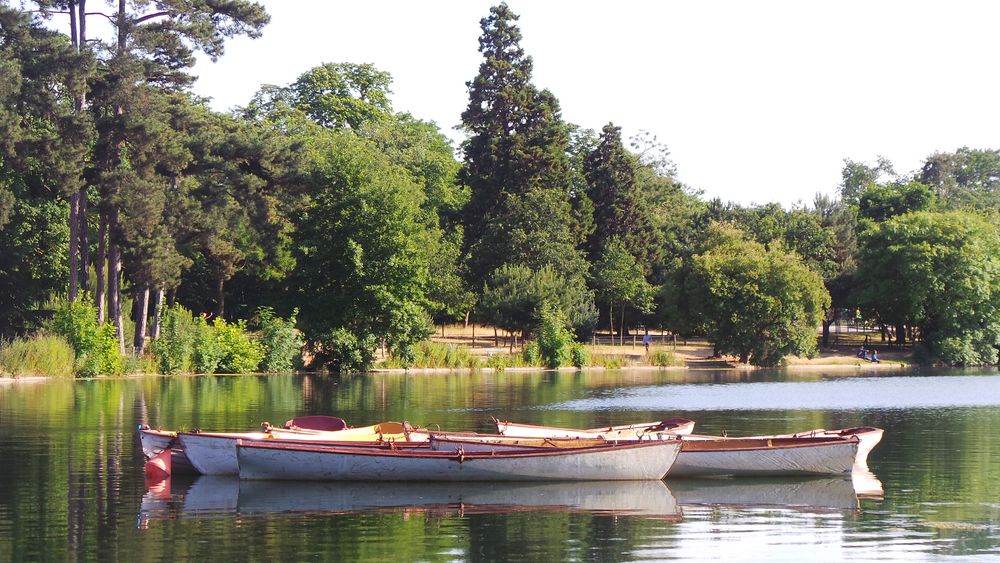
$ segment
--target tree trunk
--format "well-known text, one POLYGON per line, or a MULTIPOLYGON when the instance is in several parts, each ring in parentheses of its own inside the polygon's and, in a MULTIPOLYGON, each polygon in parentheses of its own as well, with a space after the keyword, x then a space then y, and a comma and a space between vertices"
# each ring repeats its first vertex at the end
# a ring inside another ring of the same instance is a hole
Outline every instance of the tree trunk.
POLYGON ((151 339, 155 341, 159 338, 162 317, 162 313, 164 302, 164 288, 160 288, 157 290, 154 307, 154 320, 151 333, 151 339))
POLYGON ((102 211, 99 216, 98 242, 97 257, 95 265, 96 275, 95 301, 98 313, 98 323, 103 324, 106 319, 106 312, 105 279, 107 252, 107 222, 105 214, 102 211))
POLYGON ((79 263, 78 258, 79 224, 79 208, 80 206, 79 195, 78 191, 70 195, 69 202, 69 216, 68 220, 69 232, 69 248, 68 263, 69 267, 68 296, 69 301, 72 302, 76 300, 78 292, 79 263))
POLYGON ((86 186, 82 186, 79 191, 79 205, 78 226, 79 248, 79 274, 80 278, 79 282, 81 291, 89 294, 89 231, 87 217, 88 203, 86 186))
POLYGON ((109 312, 111 319, 115 326, 120 351, 123 355, 125 352, 122 311, 121 306, 121 266, 120 251, 118 245, 113 239, 113 235, 108 235, 112 238, 109 243, 108 287, 109 299, 109 312))
POLYGON ((493 326, 494 332, 494 347, 499 347, 499 340, 498 333, 496 325, 493 326))
POLYGON ((224 290, 225 278, 220 274, 217 278, 217 301, 216 316, 220 318, 224 318, 225 291, 224 290))
POLYGON ((623 304, 621 308, 621 321, 619 327, 619 331, 620 335, 619 342, 621 347, 624 347, 624 338, 626 330, 625 329, 625 305, 623 304))
POLYGON ((614 327, 613 318, 614 320, 613 309, 613 304, 609 302, 609 332, 611 339, 611 345, 614 346, 615 344, 614 327))
POLYGON ((167 307, 172 307, 176 304, 177 288, 175 287, 171 288, 167 294, 167 307))
POLYGON ((134 346, 134 352, 136 357, 141 357, 144 350, 148 313, 148 306, 150 290, 148 284, 140 291, 136 291, 136 312, 135 329, 133 342, 134 346))
POLYGON ((906 328, 904 324, 900 324, 895 327, 896 344, 899 349, 903 348, 905 344, 906 334, 906 328))
POLYGON ((826 348, 829 344, 830 328, 832 321, 828 318, 824 318, 822 322, 822 346, 826 348))

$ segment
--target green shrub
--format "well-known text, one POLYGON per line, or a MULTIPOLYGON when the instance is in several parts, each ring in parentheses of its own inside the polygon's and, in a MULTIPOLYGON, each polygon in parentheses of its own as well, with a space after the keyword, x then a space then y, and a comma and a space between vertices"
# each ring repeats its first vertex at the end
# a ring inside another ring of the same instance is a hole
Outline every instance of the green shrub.
POLYGON ((98 328, 96 338, 92 349, 81 355, 77 354, 77 374, 86 377, 92 377, 100 375, 125 375, 125 361, 119 349, 116 328, 111 324, 104 324, 98 328))
POLYGON ((193 347, 193 368, 196 373, 215 373, 221 362, 224 354, 214 326, 208 323, 204 317, 198 316, 193 323, 194 330, 193 347))
POLYGON ((537 341, 540 355, 545 366, 551 369, 559 368, 569 360, 570 354, 570 347, 573 342, 573 336, 567 327, 564 317, 552 308, 547 307, 542 310, 537 341))
POLYGON ((73 302, 61 301, 55 305, 56 310, 52 322, 52 328, 54 332, 64 337, 72 347, 77 356, 87 354, 98 346, 101 331, 96 319, 96 311, 89 296, 85 296, 73 302))
POLYGON ((626 362, 624 357, 620 355, 608 354, 598 354, 596 353, 591 355, 591 365, 605 368, 606 369, 618 369, 623 367, 626 362))
POLYGON ((473 369, 479 367, 480 363, 479 358, 473 356, 467 348, 445 343, 429 341, 418 342, 413 348, 415 358, 408 366, 394 352, 382 363, 383 367, 396 369, 409 367, 422 368, 442 368, 459 369, 466 368, 473 369))
POLYGON ((120 351, 115 327, 111 324, 98 325, 96 318, 96 310, 88 295, 70 303, 63 303, 57 307, 52 323, 53 331, 64 337, 72 346, 76 355, 76 374, 88 377, 99 375, 120 375, 125 373, 124 359, 120 351))
POLYGON ((581 369, 589 366, 590 362, 589 354, 585 346, 582 343, 576 342, 571 345, 570 354, 572 364, 576 367, 581 369))
POLYGON ((234 323, 227 323, 223 318, 217 318, 212 322, 217 336, 222 355, 218 368, 223 373, 249 373, 258 371, 265 354, 264 345, 251 337, 246 328, 246 321, 242 320, 234 323))
POLYGON ((288 372, 301 365, 301 352, 304 341, 295 326, 298 309, 295 309, 287 320, 279 318, 270 307, 260 307, 257 312, 257 322, 261 329, 261 343, 265 352, 260 368, 267 372, 288 372))
POLYGON ((377 338, 373 335, 364 335, 359 338, 346 329, 340 328, 324 335, 320 340, 322 362, 333 372, 338 373, 360 372, 370 370, 374 363, 374 352, 377 346, 377 338))
MULTIPOLYGON (((498 372, 503 372, 506 368, 527 367, 533 367, 532 364, 528 364, 525 359, 523 354, 506 354, 502 353, 489 356, 484 363, 484 367, 491 368, 498 372)), ((538 366, 537 362, 534 366, 538 366)))
POLYGON ((197 330, 192 314, 186 309, 179 305, 163 309, 159 339, 152 343, 151 350, 156 358, 158 371, 163 374, 187 373, 191 371, 197 330))
POLYGON ((46 376, 73 377, 75 369, 75 354, 71 345, 64 337, 57 335, 44 335, 40 334, 29 338, 18 338, 6 343, 0 343, 0 375, 25 376, 37 375, 46 376))
POLYGON ((524 365, 531 366, 538 366, 542 365, 542 357, 538 341, 530 341, 524 344, 521 355, 524 365))
POLYGON ((670 351, 659 349, 655 349, 650 355, 649 360, 651 365, 662 367, 680 366, 684 365, 682 361, 678 360, 673 353, 670 351))
POLYGON ((125 355, 123 359, 124 371, 125 374, 151 374, 158 373, 158 363, 156 357, 151 355, 136 356, 132 355, 125 355))

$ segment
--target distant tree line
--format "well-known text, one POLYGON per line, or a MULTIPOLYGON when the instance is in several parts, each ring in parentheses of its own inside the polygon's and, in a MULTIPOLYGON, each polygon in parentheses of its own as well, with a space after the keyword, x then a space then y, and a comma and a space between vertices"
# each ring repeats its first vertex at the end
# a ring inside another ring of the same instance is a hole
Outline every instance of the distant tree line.
MULTIPOLYGON (((469 103, 461 117, 466 139, 457 150, 436 125, 391 107, 391 76, 369 64, 329 63, 307 70, 291 85, 264 85, 245 107, 220 114, 190 92, 195 51, 219 58, 228 37, 260 35, 269 17, 257 3, 162 0, 88 6, 87 0, 36 0, 29 12, 0 0, 0 333, 9 337, 41 326, 57 295, 72 304, 86 294, 98 323, 111 325, 120 351, 142 356, 159 336, 166 311, 186 310, 221 319, 249 319, 259 312, 295 318, 313 364, 343 370, 368 368, 380 346, 405 360, 435 322, 478 321, 524 338, 557 319, 577 338, 586 339, 600 326, 620 337, 642 325, 709 337, 717 351, 759 365, 777 365, 787 354, 812 355, 845 310, 879 326, 886 341, 914 345, 924 360, 952 364, 996 363, 1000 336, 1000 242, 995 221, 1000 204, 1000 151, 967 149, 931 155, 918 173, 900 176, 884 158, 874 164, 846 160, 838 195, 785 209, 776 204, 742 206, 709 199, 678 181, 666 147, 646 133, 626 141, 611 122, 598 133, 563 121, 557 96, 535 86, 515 14, 502 3, 481 20, 480 70, 468 83, 469 103), (86 30, 93 17, 112 23, 114 36, 94 38, 86 30)), ((175 360, 159 359, 173 371, 194 361, 182 349, 175 360)))

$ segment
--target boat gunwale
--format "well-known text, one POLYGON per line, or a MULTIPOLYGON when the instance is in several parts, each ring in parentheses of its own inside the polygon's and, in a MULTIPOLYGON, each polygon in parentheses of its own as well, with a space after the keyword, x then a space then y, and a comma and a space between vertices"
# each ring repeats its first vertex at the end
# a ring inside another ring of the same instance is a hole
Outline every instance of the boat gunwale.
POLYGON ((343 447, 348 448, 392 449, 397 448, 425 448, 429 445, 425 442, 413 442, 401 440, 362 441, 340 440, 308 440, 286 439, 278 437, 262 437, 258 438, 246 436, 228 435, 224 433, 198 432, 178 432, 176 436, 181 437, 191 436, 221 440, 246 440, 253 442, 300 444, 343 447))
POLYGON ((843 437, 830 436, 832 437, 796 437, 774 438, 726 438, 715 440, 686 440, 682 439, 682 452, 702 453, 744 451, 790 449, 855 444, 860 446, 860 440, 857 436, 843 437), (756 442, 766 442, 765 444, 740 447, 740 442, 751 441, 756 442), (688 444, 709 445, 709 447, 700 448, 696 446, 686 449, 688 444))
MULTIPOLYGON (((627 425, 609 426, 587 429, 583 429, 567 428, 521 423, 497 419, 493 420, 499 432, 502 424, 508 428, 512 426, 516 428, 519 427, 556 430, 562 430, 570 432, 585 433, 619 432, 621 431, 649 429, 663 425, 666 422, 675 422, 674 428, 680 428, 688 426, 694 427, 695 421, 690 419, 675 418, 658 421, 645 423, 636 423, 627 425)), ((671 429, 665 428, 657 431, 670 433, 671 429)))

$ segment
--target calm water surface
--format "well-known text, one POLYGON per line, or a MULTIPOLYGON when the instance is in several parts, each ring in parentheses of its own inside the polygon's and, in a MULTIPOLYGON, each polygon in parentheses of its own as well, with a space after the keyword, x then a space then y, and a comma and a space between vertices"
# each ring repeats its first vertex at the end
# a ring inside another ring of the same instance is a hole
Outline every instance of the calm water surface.
POLYGON ((174 561, 178 560, 385 561, 526 560, 535 563, 566 560, 607 561, 672 560, 1000 560, 1000 377, 994 371, 906 373, 874 377, 801 372, 639 372, 377 375, 336 378, 309 376, 161 378, 39 383, 0 383, 0 561, 47 560, 174 561), (279 423, 300 414, 337 414, 356 426, 392 419, 451 429, 490 430, 490 416, 538 424, 592 427, 681 416, 696 419, 701 432, 735 435, 781 433, 811 428, 874 425, 887 429, 883 441, 870 457, 871 474, 854 478, 673 480, 644 483, 420 485, 416 484, 264 483, 215 478, 178 478, 147 490, 134 428, 139 422, 165 428, 236 430, 258 426, 264 420, 279 423))

